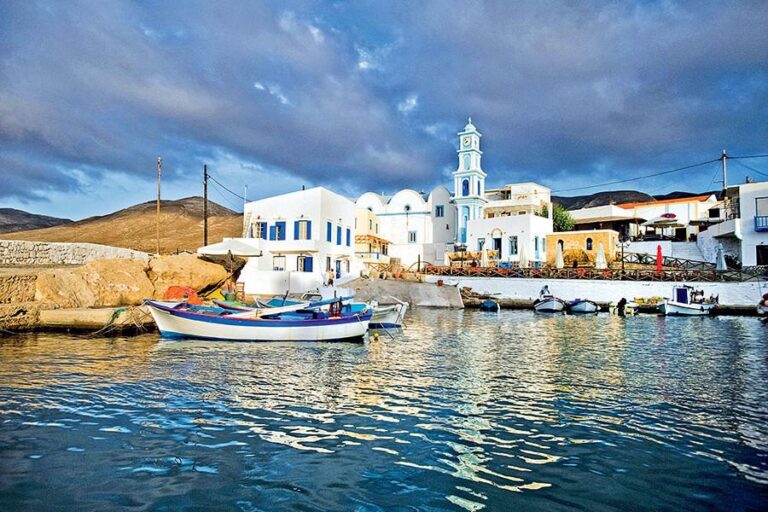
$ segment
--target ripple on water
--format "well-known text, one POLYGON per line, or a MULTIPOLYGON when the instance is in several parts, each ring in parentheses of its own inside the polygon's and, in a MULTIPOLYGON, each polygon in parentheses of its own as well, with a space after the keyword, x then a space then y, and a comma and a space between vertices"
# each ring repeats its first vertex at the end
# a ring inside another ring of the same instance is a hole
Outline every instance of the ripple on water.
POLYGON ((689 508, 756 509, 768 495, 768 374, 764 328, 750 318, 704 319, 539 317, 527 312, 502 312, 496 316, 470 312, 416 310, 408 328, 394 339, 371 340, 366 345, 326 344, 239 344, 159 341, 153 336, 102 340, 36 334, 0 342, 0 474, 0 508, 22 508, 34 499, 27 486, 45 484, 64 499, 78 500, 78 509, 102 509, 119 501, 149 508, 177 508, 189 500, 244 510, 271 510, 292 507, 310 510, 484 509, 632 508, 641 502, 649 508, 689 508), (74 463, 77 471, 60 472, 74 463))

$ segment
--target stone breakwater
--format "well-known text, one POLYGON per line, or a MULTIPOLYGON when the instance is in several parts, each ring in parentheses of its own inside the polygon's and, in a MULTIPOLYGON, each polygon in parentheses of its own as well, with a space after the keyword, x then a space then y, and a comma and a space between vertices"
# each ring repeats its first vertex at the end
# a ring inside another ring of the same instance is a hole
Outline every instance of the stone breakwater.
POLYGON ((103 259, 122 259, 148 261, 150 257, 148 253, 123 248, 87 243, 72 243, 42 242, 11 240, 0 240, 0 265, 33 266, 68 265, 82 265, 92 261, 103 259))
POLYGON ((103 308, 138 305, 146 298, 162 298, 169 287, 175 285, 187 286, 198 291, 214 288, 225 281, 229 274, 222 266, 198 259, 195 255, 183 255, 154 257, 147 260, 116 259, 94 260, 81 266, 38 269, 31 268, 15 269, 0 273, 0 329, 30 328, 37 325, 41 310, 69 308, 103 308))

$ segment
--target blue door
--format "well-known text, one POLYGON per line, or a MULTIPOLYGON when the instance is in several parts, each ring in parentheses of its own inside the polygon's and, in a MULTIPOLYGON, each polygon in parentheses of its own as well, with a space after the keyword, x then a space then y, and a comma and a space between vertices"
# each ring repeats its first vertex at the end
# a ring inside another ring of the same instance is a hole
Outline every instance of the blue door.
POLYGON ((341 260, 336 260, 335 263, 335 276, 337 279, 341 277, 341 260))

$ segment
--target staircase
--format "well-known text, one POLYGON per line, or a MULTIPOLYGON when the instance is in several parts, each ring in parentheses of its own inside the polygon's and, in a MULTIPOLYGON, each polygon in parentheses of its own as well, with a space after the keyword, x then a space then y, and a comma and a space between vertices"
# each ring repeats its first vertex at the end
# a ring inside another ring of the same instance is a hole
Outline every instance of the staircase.
POLYGON ((696 242, 673 242, 671 245, 672 249, 671 254, 672 257, 680 259, 684 259, 694 261, 706 261, 696 242))

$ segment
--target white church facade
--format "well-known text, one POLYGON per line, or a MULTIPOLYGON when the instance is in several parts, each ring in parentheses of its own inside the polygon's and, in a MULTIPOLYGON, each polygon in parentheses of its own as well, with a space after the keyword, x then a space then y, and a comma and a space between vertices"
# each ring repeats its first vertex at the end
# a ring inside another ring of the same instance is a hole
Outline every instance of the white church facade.
POLYGON ((402 190, 390 197, 368 192, 360 196, 356 202, 357 208, 367 208, 379 217, 382 237, 390 241, 389 256, 400 260, 401 264, 406 268, 423 263, 444 264, 447 253, 458 251, 493 251, 499 261, 536 264, 546 261, 546 235, 553 232, 550 189, 534 183, 509 184, 499 189, 486 189, 485 182, 487 175, 482 168, 481 134, 469 118, 465 128, 457 134, 459 140, 457 169, 453 173, 453 192, 442 186, 435 187, 428 195, 409 189, 402 190))

